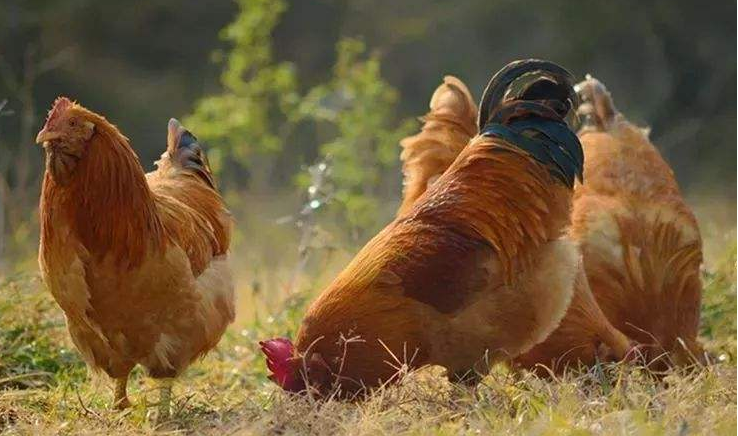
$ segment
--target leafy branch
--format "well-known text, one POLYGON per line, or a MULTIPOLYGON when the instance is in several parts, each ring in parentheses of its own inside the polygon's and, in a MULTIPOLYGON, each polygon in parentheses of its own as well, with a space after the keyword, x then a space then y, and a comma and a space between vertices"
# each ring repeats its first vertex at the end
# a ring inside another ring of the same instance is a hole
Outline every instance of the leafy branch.
MULTIPOLYGON (((221 93, 201 99, 186 123, 204 139, 214 145, 210 153, 213 169, 218 172, 225 165, 234 166, 250 175, 252 189, 275 189, 273 177, 281 154, 297 154, 290 160, 313 161, 316 148, 320 159, 325 160, 330 156, 335 199, 327 206, 355 238, 359 238, 379 221, 380 192, 398 192, 399 186, 386 187, 387 181, 398 181, 391 176, 398 173, 398 140, 409 131, 412 121, 396 121, 394 111, 398 98, 397 91, 381 77, 380 55, 376 52, 368 53, 363 42, 352 38, 340 39, 337 44, 337 60, 328 79, 303 93, 298 90, 298 72, 292 63, 274 61, 270 35, 287 7, 283 0, 239 0, 240 12, 235 20, 223 30, 222 37, 233 45, 228 54, 216 53, 216 58, 224 62, 221 93)), ((301 173, 294 178, 300 187, 312 186, 312 174, 301 173)))

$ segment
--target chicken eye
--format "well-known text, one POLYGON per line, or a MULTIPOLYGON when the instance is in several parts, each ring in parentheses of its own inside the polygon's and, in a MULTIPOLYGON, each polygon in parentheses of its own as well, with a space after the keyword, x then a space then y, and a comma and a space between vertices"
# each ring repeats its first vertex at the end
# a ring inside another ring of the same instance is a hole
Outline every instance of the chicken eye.
POLYGON ((76 126, 76 121, 74 119, 70 119, 68 123, 70 127, 72 127, 76 126))

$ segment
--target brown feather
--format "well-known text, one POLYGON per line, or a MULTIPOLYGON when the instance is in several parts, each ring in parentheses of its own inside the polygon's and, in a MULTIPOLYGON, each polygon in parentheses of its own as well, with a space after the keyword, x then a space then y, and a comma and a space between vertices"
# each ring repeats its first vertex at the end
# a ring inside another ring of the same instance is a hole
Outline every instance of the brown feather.
MULTIPOLYGON (((537 368, 539 364, 549 366, 554 364, 557 372, 576 362, 589 364, 594 361, 604 348, 612 353, 611 358, 618 359, 623 357, 629 343, 628 339, 609 322, 593 298, 585 279, 580 276, 575 289, 570 309, 561 324, 548 339, 514 361, 517 367, 537 368)), ((453 152, 460 153, 468 141, 467 132, 471 129, 476 129, 475 119, 469 117, 464 105, 458 103, 440 107, 444 109, 444 120, 451 120, 450 126, 458 125, 458 120, 463 120, 463 125, 472 127, 460 130, 457 136, 438 134, 443 130, 424 127, 420 133, 405 140, 403 156, 405 163, 406 188, 403 203, 397 215, 405 214, 414 202, 425 193, 427 174, 441 174, 450 166, 453 152), (404 158, 412 150, 416 159, 404 158)), ((506 229, 499 234, 530 232, 545 241, 546 233, 541 217, 549 213, 549 205, 537 196, 535 187, 522 182, 514 186, 518 193, 508 198, 509 211, 507 215, 512 222, 495 228, 506 229), (533 209, 538 213, 527 213, 533 209)), ((525 262, 526 256, 515 257, 515 248, 498 241, 494 244, 509 260, 502 263, 511 269, 514 263, 525 262)), ((433 98, 443 92, 451 96, 458 95, 451 92, 445 82, 436 91, 433 98)), ((465 91, 462 95, 471 97, 463 83, 457 82, 454 86, 465 91)), ((449 97, 448 101, 463 102, 467 99, 458 97, 454 100, 449 97)))
POLYGON ((41 242, 39 260, 45 281, 66 315, 69 331, 75 344, 90 365, 116 378, 126 377, 135 364, 142 364, 153 377, 175 377, 195 359, 215 346, 234 315, 233 288, 225 256, 230 242, 230 217, 218 193, 204 180, 192 171, 163 158, 157 171, 145 175, 126 137, 104 118, 76 104, 67 105, 62 99, 62 106, 55 105, 50 120, 38 137, 46 138, 47 166, 41 197, 41 242), (48 167, 55 154, 74 152, 73 164, 56 173, 64 178, 58 181, 48 167))
MULTIPOLYGON (((545 289, 546 296, 533 303, 528 278, 542 246, 561 237, 568 219, 570 190, 552 178, 547 169, 525 154, 499 140, 478 136, 462 152, 453 164, 409 211, 399 217, 368 243, 336 279, 310 307, 299 332, 295 347, 299 353, 318 353, 334 373, 340 374, 343 393, 354 392, 364 386, 375 386, 378 380, 388 380, 396 373, 398 364, 387 351, 414 367, 430 364, 444 364, 451 373, 472 368, 490 350, 494 359, 517 354, 532 344, 533 336, 556 321, 556 315, 538 313, 546 300, 559 298, 556 290, 545 289), (522 211, 534 226, 521 226, 517 217, 522 211), (512 313, 505 313, 511 306, 520 308, 512 313), (468 347, 460 347, 456 340, 468 343, 468 347), (345 341, 351 337, 361 337, 359 341, 345 341)), ((559 302, 551 304, 560 310, 560 317, 565 307, 559 302)), ((566 291, 559 297, 568 300, 566 291)))
POLYGON ((82 112, 83 116, 96 123, 97 131, 88 144, 85 158, 80 160, 76 176, 69 186, 59 187, 48 171, 45 175, 41 203, 42 240, 49 237, 48 232, 53 232, 53 222, 60 218, 70 223, 73 231, 91 254, 98 257, 111 254, 122 268, 134 268, 140 265, 149 250, 160 251, 165 244, 163 228, 156 212, 156 207, 138 159, 128 143, 128 139, 122 135, 102 117, 88 112, 82 112))
POLYGON ((586 156, 586 184, 576 189, 572 221, 572 234, 582 245, 587 273, 593 292, 603 311, 616 327, 646 346, 648 358, 655 358, 665 352, 672 353, 655 363, 686 363, 705 359, 697 338, 701 289, 699 270, 702 259, 702 243, 696 219, 683 199, 672 171, 648 138, 647 131, 631 124, 614 107, 605 87, 595 79, 590 78, 578 87, 585 95, 584 100, 594 103, 587 114, 591 121, 580 133, 586 156), (678 338, 686 344, 687 350, 679 343, 678 338))
POLYGON ((443 83, 435 91, 430 102, 430 111, 422 118, 423 124, 421 132, 403 139, 400 144, 403 149, 400 157, 403 163, 404 185, 403 203, 398 210, 398 215, 406 212, 431 183, 447 169, 456 158, 461 150, 476 133, 476 106, 466 85, 454 76, 446 76, 443 83))

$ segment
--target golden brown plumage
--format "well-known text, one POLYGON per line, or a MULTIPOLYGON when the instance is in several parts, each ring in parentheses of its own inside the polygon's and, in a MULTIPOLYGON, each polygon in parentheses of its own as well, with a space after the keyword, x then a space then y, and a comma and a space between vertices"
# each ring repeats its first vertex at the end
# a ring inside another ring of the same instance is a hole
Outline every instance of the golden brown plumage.
MULTIPOLYGON (((643 344, 639 349, 657 370, 668 364, 681 364, 704 360, 704 353, 697 337, 701 291, 699 268, 702 256, 700 235, 695 218, 682 198, 672 171, 648 139, 647 131, 631 124, 617 111, 604 87, 593 78, 578 85, 583 102, 578 113, 586 121, 579 135, 584 147, 586 183, 576 186, 573 205, 571 237, 581 244, 589 287, 578 279, 571 305, 560 325, 545 341, 515 360, 518 366, 532 368, 542 364, 559 371, 576 362, 590 364, 598 358, 620 360, 630 351, 632 342, 643 344)), ((444 171, 439 166, 433 166, 433 172, 444 171)), ((449 144, 448 149, 459 148, 449 144)))
POLYGON ((524 368, 545 375, 562 372, 568 368, 579 365, 590 366, 598 361, 618 361, 630 356, 634 353, 632 341, 614 326, 604 314, 593 295, 582 263, 580 263, 571 302, 559 324, 545 340, 536 345, 530 350, 514 359, 511 363, 515 368, 524 368))
POLYGON ((400 215, 409 210, 420 195, 426 191, 428 185, 433 183, 454 161, 462 149, 477 132, 476 120, 477 109, 471 94, 465 84, 454 76, 446 76, 443 83, 436 90, 430 100, 430 111, 422 118, 423 124, 421 131, 417 134, 403 139, 400 144, 403 149, 400 158, 403 162, 404 188, 402 203, 396 214, 400 215))
MULTIPOLYGON (((562 237, 569 220, 571 189, 556 175, 552 164, 544 164, 508 137, 484 134, 472 139, 450 166, 415 204, 372 239, 310 307, 299 332, 294 348, 286 338, 262 342, 274 380, 287 390, 299 391, 305 387, 301 374, 320 391, 325 392, 337 383, 344 395, 393 380, 402 363, 414 368, 425 365, 444 365, 452 378, 484 370, 489 362, 520 354, 545 338, 557 324, 569 302, 579 262, 576 246, 562 237)), ((524 93, 491 106, 488 127, 516 129, 518 121, 564 126, 561 113, 549 107, 546 100, 526 101, 524 93), (508 109, 525 107, 516 119, 497 118, 508 109)), ((548 62, 532 61, 511 64, 496 75, 483 101, 510 84, 505 81, 536 71, 539 77, 553 77, 558 87, 573 92, 566 72, 548 62)), ((564 113, 571 103, 568 99, 551 104, 564 113)), ((566 144, 575 155, 581 152, 575 136, 570 133, 575 142, 566 144)), ((539 139, 542 131, 532 128, 530 135, 539 139)))
POLYGON ((701 295, 700 266, 702 259, 701 239, 696 219, 682 198, 672 170, 649 140, 647 131, 635 126, 616 110, 605 87, 595 79, 589 78, 577 86, 584 103, 578 111, 586 122, 579 134, 586 154, 585 170, 587 183, 577 188, 572 216, 572 236, 581 243, 585 266, 592 290, 603 311, 615 326, 640 343, 648 359, 655 368, 662 368, 667 364, 682 364, 704 360, 704 353, 697 339, 701 295))
POLYGON ((231 218, 214 186, 203 154, 194 137, 174 120, 170 120, 167 149, 154 172, 145 174, 126 137, 104 118, 65 98, 59 98, 36 141, 43 144, 47 157, 40 205, 41 223, 40 264, 45 282, 65 313, 71 337, 88 364, 116 379, 116 405, 126 406, 125 382, 132 367, 141 363, 155 379, 177 377, 185 367, 216 345, 227 326, 234 318, 233 288, 226 259, 230 240, 231 218))
MULTIPOLYGON (((592 364, 598 357, 609 360, 621 360, 631 348, 630 340, 614 327, 603 314, 591 292, 584 271, 580 268, 570 306, 560 324, 546 340, 515 359, 514 366, 547 372, 541 365, 559 372, 571 364, 592 364)), ((465 85, 455 78, 451 87, 447 77, 434 93, 431 103, 431 111, 424 119, 434 121, 432 129, 426 127, 428 121, 419 134, 407 138, 402 142, 405 149, 403 153, 406 190, 400 212, 422 195, 428 183, 417 183, 427 180, 433 184, 433 176, 442 174, 448 167, 442 164, 453 158, 449 151, 460 152, 474 134, 465 132, 476 130, 475 120, 469 113, 467 102, 471 97, 465 85), (407 158, 408 144, 412 146, 412 156, 418 157, 411 160, 407 158), (454 131, 456 135, 448 135, 447 131, 454 131), (433 115, 439 111, 443 116, 433 115), (458 125, 466 126, 459 130, 458 125)))

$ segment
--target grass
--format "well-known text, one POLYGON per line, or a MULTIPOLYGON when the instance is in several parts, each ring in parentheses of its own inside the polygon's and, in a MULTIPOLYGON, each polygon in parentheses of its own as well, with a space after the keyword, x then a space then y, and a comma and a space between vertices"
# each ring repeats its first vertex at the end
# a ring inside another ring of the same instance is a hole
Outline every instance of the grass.
MULTIPOLYGON (((514 373, 499 365, 475 390, 449 384, 439 368, 429 368, 410 374, 401 385, 378 390, 367 401, 356 403, 333 401, 318 403, 307 397, 286 395, 270 383, 256 342, 263 338, 294 333, 306 303, 351 255, 341 250, 332 250, 330 255, 316 255, 300 285, 301 293, 288 293, 294 259, 272 246, 272 253, 261 259, 257 251, 237 253, 245 278, 239 281, 241 315, 216 350, 188 369, 175 386, 173 420, 162 429, 155 429, 153 405, 158 396, 153 383, 139 370, 132 375, 130 396, 135 406, 123 412, 110 410, 111 386, 106 377, 88 373, 67 335, 63 316, 35 272, 17 273, 0 280, 0 434, 150 434, 156 432, 179 434, 365 434, 454 435, 458 434, 605 435, 734 435, 736 431, 736 267, 735 222, 727 230, 702 226, 710 253, 704 274, 703 318, 701 336, 717 362, 707 367, 673 371, 658 380, 642 368, 625 365, 609 365, 572 371, 555 380, 543 379, 529 373, 514 373)), ((269 222, 252 220, 242 229, 246 234, 261 235, 264 244, 297 239, 289 235, 273 236, 262 230, 269 222)))

